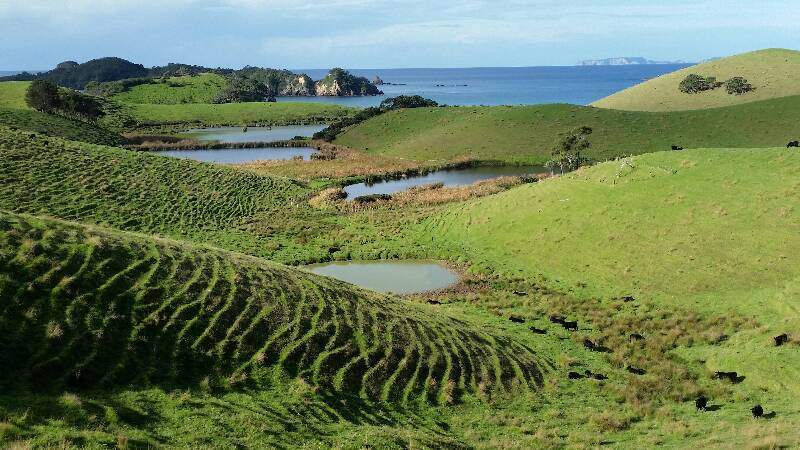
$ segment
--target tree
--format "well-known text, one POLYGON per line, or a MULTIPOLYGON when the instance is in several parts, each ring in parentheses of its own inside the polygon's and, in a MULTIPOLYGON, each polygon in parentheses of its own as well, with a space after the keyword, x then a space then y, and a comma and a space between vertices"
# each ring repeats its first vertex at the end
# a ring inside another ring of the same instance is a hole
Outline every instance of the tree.
POLYGON ((45 80, 34 80, 28 88, 26 92, 26 104, 33 109, 41 112, 52 113, 60 108, 60 99, 58 87, 52 82, 45 80))
POLYGON ((755 89, 748 81, 748 80, 742 77, 733 77, 725 82, 726 92, 731 95, 741 95, 750 92, 755 89))
POLYGON ((592 147, 587 137, 594 131, 589 127, 583 126, 574 129, 560 138, 556 143, 555 147, 552 152, 552 159, 545 164, 551 169, 558 167, 563 175, 565 171, 573 171, 589 161, 581 152, 592 147))
POLYGON ((418 95, 409 96, 404 95, 394 97, 385 99, 380 104, 379 108, 382 110, 390 110, 402 108, 436 107, 440 106, 436 102, 418 95))
POLYGON ((75 117, 80 119, 84 119, 94 121, 101 117, 105 114, 101 102, 91 96, 82 94, 78 92, 70 90, 65 90, 60 93, 60 110, 63 114, 75 117))
POLYGON ((714 89, 721 86, 723 84, 719 82, 718 83, 715 77, 706 77, 696 74, 691 74, 682 80, 679 86, 679 90, 684 93, 690 94, 694 94, 714 89))

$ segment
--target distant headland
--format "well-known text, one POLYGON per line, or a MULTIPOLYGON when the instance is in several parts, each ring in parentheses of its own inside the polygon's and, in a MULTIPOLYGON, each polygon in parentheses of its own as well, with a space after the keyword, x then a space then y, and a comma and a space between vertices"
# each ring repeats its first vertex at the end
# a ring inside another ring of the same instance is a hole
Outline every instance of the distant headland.
POLYGON ((588 60, 581 61, 576 65, 581 66, 611 66, 634 65, 646 65, 669 64, 689 64, 689 62, 680 60, 672 61, 660 61, 652 60, 642 57, 615 57, 611 58, 588 60))

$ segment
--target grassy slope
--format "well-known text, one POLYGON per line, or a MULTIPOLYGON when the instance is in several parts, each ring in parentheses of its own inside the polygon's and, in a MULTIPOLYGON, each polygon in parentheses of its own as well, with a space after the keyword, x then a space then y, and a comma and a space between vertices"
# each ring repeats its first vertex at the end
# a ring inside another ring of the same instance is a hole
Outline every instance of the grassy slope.
POLYGON ((770 337, 785 332, 800 337, 800 268, 791 260, 800 250, 800 153, 783 149, 699 150, 650 154, 619 162, 609 162, 561 178, 517 188, 502 194, 455 207, 424 224, 482 269, 536 280, 584 295, 615 296, 629 294, 666 310, 676 307, 705 314, 726 314, 730 311, 752 317, 760 324, 756 329, 734 335, 722 346, 695 348, 685 354, 706 361, 709 370, 737 370, 748 377, 740 388, 753 398, 781 404, 781 414, 800 417, 798 384, 790 382, 800 376, 799 346, 774 348, 770 337))
POLYGON ((570 105, 545 105, 514 107, 487 107, 425 108, 395 111, 376 117, 350 129, 337 139, 336 143, 374 154, 419 160, 451 160, 460 156, 516 162, 544 163, 550 156, 550 151, 558 135, 578 126, 590 126, 595 130, 591 138, 594 147, 588 153, 599 160, 628 155, 667 150, 676 144, 687 148, 706 147, 757 147, 780 146, 800 137, 800 97, 788 97, 727 108, 668 113, 628 112, 570 105))
POLYGON ((66 139, 76 140, 98 144, 113 145, 120 143, 121 137, 115 133, 100 127, 83 122, 54 115, 45 114, 29 109, 25 103, 25 92, 31 82, 1 82, 0 87, 0 125, 52 136, 62 137, 66 139))
POLYGON ((235 126, 269 124, 297 124, 329 122, 353 112, 352 108, 326 104, 293 102, 283 102, 279 103, 246 103, 224 104, 184 104, 170 105, 148 104, 135 104, 125 105, 125 112, 143 126, 151 126, 175 124, 189 124, 207 126, 235 126))
MULTIPOLYGON (((5 369, 0 376, 4 396, 17 389, 24 396, 28 386, 39 392, 59 392, 66 387, 71 389, 168 386, 202 389, 273 389, 280 384, 304 383, 311 402, 328 402, 327 410, 378 400, 403 407, 455 402, 465 393, 480 391, 485 395, 500 395, 507 390, 540 386, 552 364, 505 334, 444 314, 430 314, 434 308, 360 290, 341 282, 226 251, 32 217, 0 212, 0 333, 7 338, 0 361, 5 369)), ((267 426, 281 426, 280 417, 264 416, 267 426)), ((251 430, 238 437, 252 439, 258 434, 251 430)))
POLYGON ((325 218, 305 206, 303 200, 309 191, 292 180, 263 176, 231 168, 52 138, 32 137, 0 127, 0 176, 4 181, 0 186, 0 209, 48 215, 65 219, 106 225, 126 230, 177 236, 292 262, 309 258, 303 236, 325 226, 325 218))
POLYGON ((113 99, 124 103, 147 104, 173 104, 196 103, 210 103, 214 98, 227 84, 225 77, 215 74, 207 73, 196 76, 173 77, 166 80, 161 80, 154 84, 145 84, 136 86, 125 92, 115 95, 113 99))
POLYGON ((800 95, 800 52, 792 50, 778 49, 767 49, 738 55, 698 65, 653 79, 595 102, 594 106, 605 108, 640 111, 675 111, 721 107, 787 96, 800 95), (681 80, 691 73, 717 77, 718 81, 724 81, 735 76, 743 76, 757 89, 753 92, 738 96, 726 94, 724 87, 703 93, 690 95, 679 92, 678 86, 681 80))
POLYGON ((13 81, 9 82, 0 82, 0 107, 7 108, 26 109, 27 107, 25 100, 25 93, 30 83, 26 81, 13 81))

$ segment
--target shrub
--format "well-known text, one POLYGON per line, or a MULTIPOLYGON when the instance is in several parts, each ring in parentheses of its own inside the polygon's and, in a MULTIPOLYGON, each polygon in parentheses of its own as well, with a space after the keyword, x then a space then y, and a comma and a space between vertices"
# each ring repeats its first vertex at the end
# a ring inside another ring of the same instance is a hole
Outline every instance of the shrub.
POLYGON ((26 104, 33 109, 42 112, 51 113, 60 108, 60 99, 58 87, 52 82, 45 80, 36 80, 31 83, 26 92, 26 104))
POLYGON ((594 131, 589 127, 583 126, 574 129, 562 137, 556 142, 554 150, 552 152, 552 159, 547 162, 546 166, 551 169, 559 168, 561 172, 577 170, 578 168, 587 163, 589 159, 582 155, 582 151, 591 148, 591 144, 588 140, 588 136, 594 131))
POLYGON ((404 108, 435 107, 439 106, 437 102, 418 95, 409 96, 403 95, 398 96, 386 99, 381 102, 379 108, 382 110, 390 110, 404 108))
POLYGON ((693 94, 715 89, 716 88, 721 86, 723 84, 716 81, 716 77, 706 77, 696 74, 690 74, 680 82, 679 88, 682 93, 693 94))
POLYGON ((748 81, 748 80, 742 77, 734 77, 724 82, 727 94, 736 95, 740 95, 745 94, 754 90, 755 89, 748 81))
POLYGON ((78 92, 70 90, 64 90, 59 93, 60 101, 60 112, 64 115, 70 116, 75 118, 93 121, 105 115, 102 103, 92 96, 82 94, 78 92))
POLYGON ((432 100, 416 95, 412 96, 399 96, 383 100, 378 107, 369 107, 360 111, 354 116, 344 118, 330 125, 326 128, 314 134, 313 138, 324 140, 330 142, 347 127, 360 123, 370 118, 391 110, 405 108, 432 107, 437 107, 438 103, 432 100))

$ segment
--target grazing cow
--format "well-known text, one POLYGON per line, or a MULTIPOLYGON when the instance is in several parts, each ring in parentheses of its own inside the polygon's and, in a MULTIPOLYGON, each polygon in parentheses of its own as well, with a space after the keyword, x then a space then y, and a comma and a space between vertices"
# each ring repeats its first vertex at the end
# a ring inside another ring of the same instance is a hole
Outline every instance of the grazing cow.
POLYGON ((563 321, 562 326, 566 329, 570 331, 577 331, 578 329, 578 322, 576 321, 563 321))
POLYGON ((672 145, 671 148, 674 151, 683 150, 684 148, 682 146, 672 145))
POLYGON ((427 302, 428 304, 433 305, 441 305, 442 303, 436 300, 432 299, 428 299, 427 302))
POLYGON ((526 296, 528 295, 526 291, 524 291, 514 290, 513 293, 518 296, 526 296))
POLYGON ((585 348, 590 350, 594 350, 597 348, 597 344, 596 344, 592 341, 590 339, 586 338, 585 340, 584 338, 583 344, 585 348))
POLYGON ((787 343, 789 339, 787 334, 785 333, 780 335, 773 338, 775 343, 775 346, 781 346, 786 343, 787 343))
POLYGON ((547 333, 546 330, 535 327, 530 327, 530 330, 536 334, 541 334, 543 335, 547 333))
POLYGON ((787 144, 787 148, 800 148, 800 141, 791 141, 787 144))
POLYGON ((762 407, 760 404, 756 404, 752 409, 751 407, 751 412, 754 418, 759 418, 763 416, 763 412, 764 412, 762 407))
POLYGON ((551 315, 549 318, 549 319, 552 323, 561 324, 563 325, 565 323, 565 319, 563 316, 559 315, 551 315))
POLYGON ((608 379, 608 377, 603 374, 599 373, 594 373, 589 370, 586 370, 585 373, 586 377, 589 378, 596 380, 602 381, 608 379))
POLYGON ((631 341, 636 340, 644 340, 645 338, 644 336, 638 333, 631 333, 629 337, 630 342, 631 341))
POLYGON ((516 316, 510 316, 509 319, 511 322, 518 323, 524 323, 525 321, 524 319, 516 316))
POLYGON ((695 405, 697 410, 700 411, 706 411, 707 403, 707 398, 701 395, 695 401, 695 405))
POLYGON ((635 299, 633 296, 629 295, 621 297, 623 298, 620 299, 625 302, 631 302, 635 300, 635 299))
POLYGON ((576 372, 572 371, 571 370, 568 374, 568 379, 572 380, 576 379, 580 379, 584 377, 580 374, 576 372))
POLYGON ((722 380, 723 379, 727 379, 732 383, 736 383, 740 380, 739 379, 737 372, 716 371, 713 378, 722 380))
POLYGON ((643 375, 647 372, 643 369, 628 365, 626 368, 627 371, 634 374, 639 375, 643 375))

